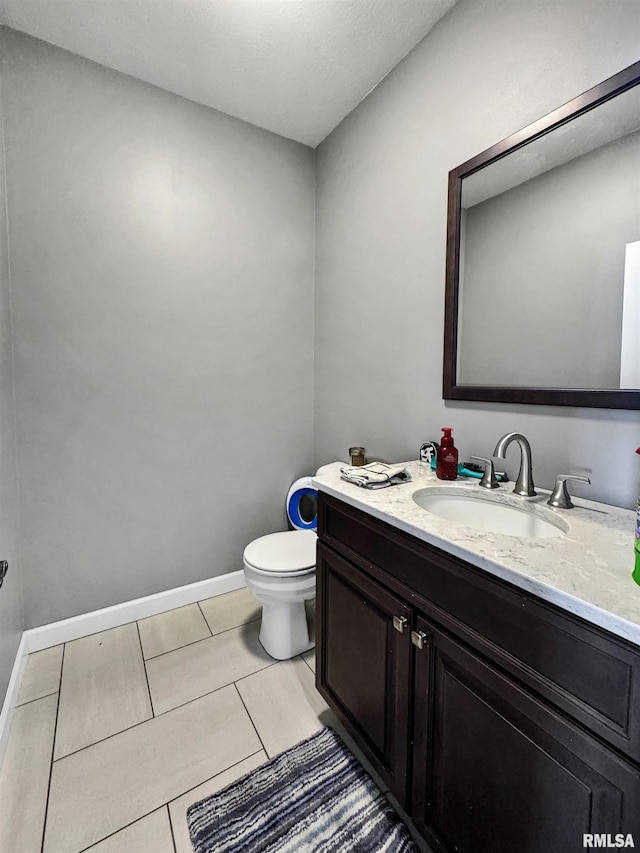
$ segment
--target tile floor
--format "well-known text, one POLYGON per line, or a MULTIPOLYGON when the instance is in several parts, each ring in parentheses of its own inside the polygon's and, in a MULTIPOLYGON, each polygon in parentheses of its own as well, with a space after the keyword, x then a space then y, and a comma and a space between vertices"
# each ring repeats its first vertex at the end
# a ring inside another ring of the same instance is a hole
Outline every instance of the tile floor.
POLYGON ((30 655, 0 777, 0 853, 192 853, 185 816, 188 805, 211 794, 328 723, 355 749, 314 686, 314 650, 290 661, 276 662, 267 655, 258 642, 260 609, 246 588, 30 655))

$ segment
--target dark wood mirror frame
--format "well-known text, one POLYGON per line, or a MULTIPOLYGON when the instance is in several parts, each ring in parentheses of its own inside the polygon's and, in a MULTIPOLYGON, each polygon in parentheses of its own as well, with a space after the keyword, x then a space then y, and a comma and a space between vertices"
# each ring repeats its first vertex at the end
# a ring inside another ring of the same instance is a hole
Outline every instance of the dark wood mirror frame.
POLYGON ((462 385, 457 383, 459 261, 462 183, 464 178, 537 139, 640 83, 640 60, 615 75, 464 163, 449 173, 447 236, 443 388, 443 399, 509 403, 516 403, 640 410, 640 390, 555 388, 462 385))

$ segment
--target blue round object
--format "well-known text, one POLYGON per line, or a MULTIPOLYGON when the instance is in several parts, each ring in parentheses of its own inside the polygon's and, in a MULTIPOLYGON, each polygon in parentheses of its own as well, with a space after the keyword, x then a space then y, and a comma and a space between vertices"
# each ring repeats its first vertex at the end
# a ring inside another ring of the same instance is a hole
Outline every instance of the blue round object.
POLYGON ((293 526, 299 529, 317 529, 317 490, 309 487, 302 487, 293 491, 289 498, 288 507, 288 514, 293 526))

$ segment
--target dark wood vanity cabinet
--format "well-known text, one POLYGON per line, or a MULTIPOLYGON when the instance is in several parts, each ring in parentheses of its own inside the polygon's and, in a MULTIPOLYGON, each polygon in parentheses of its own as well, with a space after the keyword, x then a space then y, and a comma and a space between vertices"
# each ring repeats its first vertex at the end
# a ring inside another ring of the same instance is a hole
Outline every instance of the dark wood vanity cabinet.
POLYGON ((318 581, 322 586, 323 614, 322 693, 345 721, 388 786, 404 801, 407 795, 410 688, 410 635, 411 609, 399 598, 337 555, 320 545, 321 570, 318 581), (394 620, 404 631, 394 629, 394 620))
POLYGON ((434 851, 445 853, 569 853, 583 850, 583 833, 633 833, 636 846, 640 844, 640 653, 637 647, 549 605, 321 492, 319 518, 317 623, 317 686, 434 851))
POLYGON ((638 771, 570 721, 555 713, 545 704, 458 641, 417 616, 416 625, 429 639, 415 655, 413 782, 413 822, 435 846, 441 840, 443 850, 470 851, 519 851, 523 853, 582 850, 582 832, 619 832, 622 826, 637 823, 637 817, 627 811, 638 808, 638 771))

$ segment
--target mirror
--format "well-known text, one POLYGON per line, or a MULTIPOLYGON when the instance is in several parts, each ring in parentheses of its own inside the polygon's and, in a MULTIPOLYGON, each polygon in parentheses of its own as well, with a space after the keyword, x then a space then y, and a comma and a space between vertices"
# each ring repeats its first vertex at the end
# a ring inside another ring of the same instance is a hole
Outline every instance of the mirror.
POLYGON ((449 183, 443 398, 447 399, 640 409, 640 61, 450 172, 449 183))

